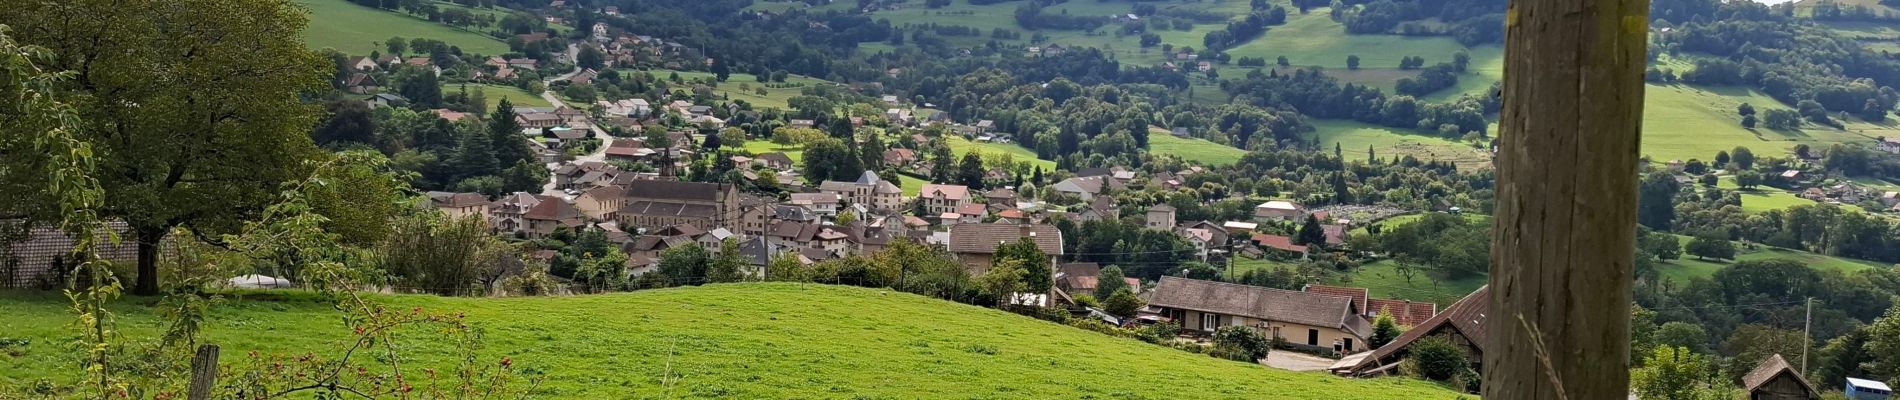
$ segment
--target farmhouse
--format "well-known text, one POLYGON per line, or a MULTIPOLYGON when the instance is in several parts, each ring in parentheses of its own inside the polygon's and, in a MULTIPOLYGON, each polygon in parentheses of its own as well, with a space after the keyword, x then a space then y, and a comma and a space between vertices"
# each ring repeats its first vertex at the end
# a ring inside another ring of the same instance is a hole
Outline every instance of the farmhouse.
POLYGON ((448 218, 457 220, 471 216, 486 216, 488 212, 489 201, 486 197, 478 193, 459 193, 435 191, 426 192, 429 202, 432 207, 443 212, 448 218))
POLYGON ((1877 145, 1878 150, 1895 154, 1900 154, 1900 137, 1881 137, 1877 145))
POLYGON ((1361 317, 1351 298, 1246 285, 1163 276, 1152 292, 1150 305, 1158 309, 1158 313, 1181 323, 1184 329, 1209 333, 1226 326, 1244 326, 1285 341, 1292 346, 1311 350, 1351 352, 1364 348, 1366 337, 1371 335, 1372 325, 1361 317))
POLYGON ((1038 224, 988 224, 970 223, 956 225, 950 228, 949 249, 958 260, 973 275, 980 275, 990 268, 992 259, 998 246, 1025 238, 1031 239, 1041 251, 1050 256, 1050 262, 1053 266, 1058 256, 1064 254, 1062 233, 1055 226, 1038 224))
POLYGON ((557 228, 582 226, 583 217, 573 205, 557 199, 551 199, 546 201, 541 201, 521 215, 525 225, 522 231, 528 239, 537 239, 552 234, 557 228))
POLYGON ((1331 368, 1335 373, 1360 377, 1391 374, 1407 353, 1407 347, 1424 337, 1439 336, 1445 337, 1465 351, 1473 369, 1483 374, 1482 359, 1485 334, 1484 320, 1489 313, 1490 302, 1488 285, 1464 297, 1447 308, 1441 313, 1413 326, 1393 341, 1371 352, 1352 355, 1342 359, 1331 368))
POLYGON ((1111 190, 1120 190, 1125 189, 1124 185, 1108 176, 1100 176, 1077 177, 1064 180, 1050 187, 1058 192, 1079 198, 1080 200, 1087 201, 1093 200, 1096 195, 1106 193, 1111 190))
POLYGON ((1801 374, 1797 372, 1778 354, 1773 354, 1759 364, 1742 378, 1742 382, 1751 400, 1805 400, 1819 398, 1819 393, 1801 374))
POLYGON ((1296 220, 1304 217, 1303 212, 1303 208, 1299 204, 1288 201, 1277 200, 1263 203, 1255 207, 1254 214, 1257 219, 1270 220, 1296 220))

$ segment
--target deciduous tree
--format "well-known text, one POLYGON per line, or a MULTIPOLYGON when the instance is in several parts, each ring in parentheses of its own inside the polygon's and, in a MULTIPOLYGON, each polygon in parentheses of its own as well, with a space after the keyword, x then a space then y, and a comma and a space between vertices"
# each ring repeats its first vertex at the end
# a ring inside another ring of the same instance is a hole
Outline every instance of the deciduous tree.
POLYGON ((280 185, 308 170, 304 162, 318 154, 307 135, 316 120, 316 105, 305 101, 304 94, 327 89, 334 64, 307 48, 300 35, 308 17, 289 0, 243 1, 80 0, 15 2, 0 8, 0 24, 11 25, 20 43, 42 46, 57 55, 46 68, 75 71, 59 85, 82 93, 73 104, 85 123, 81 138, 93 144, 107 201, 101 216, 127 222, 133 229, 127 240, 138 244, 137 294, 158 293, 157 259, 160 244, 175 227, 185 226, 208 238, 235 231, 240 222, 256 215, 273 200, 280 185))

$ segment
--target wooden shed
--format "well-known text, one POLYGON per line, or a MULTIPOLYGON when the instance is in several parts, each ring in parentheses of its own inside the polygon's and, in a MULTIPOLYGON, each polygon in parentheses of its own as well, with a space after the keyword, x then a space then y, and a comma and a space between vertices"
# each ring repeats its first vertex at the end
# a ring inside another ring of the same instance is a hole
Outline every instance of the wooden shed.
POLYGON ((1743 383, 1751 400, 1804 400, 1817 399, 1819 395, 1812 385, 1786 362, 1778 353, 1765 360, 1743 377, 1743 383))

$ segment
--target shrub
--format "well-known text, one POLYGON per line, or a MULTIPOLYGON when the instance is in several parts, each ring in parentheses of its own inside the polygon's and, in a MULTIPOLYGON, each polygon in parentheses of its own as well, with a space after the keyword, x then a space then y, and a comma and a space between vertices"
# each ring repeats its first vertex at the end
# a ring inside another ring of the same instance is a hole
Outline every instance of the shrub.
POLYGON ((1458 374, 1461 370, 1469 368, 1464 351, 1442 336, 1432 336, 1413 342, 1409 349, 1409 354, 1406 361, 1414 364, 1416 376, 1428 379, 1442 381, 1449 380, 1458 374))
POLYGON ((1214 336, 1215 347, 1210 351, 1210 355, 1231 360, 1252 362, 1267 357, 1272 348, 1273 342, 1252 328, 1240 326, 1226 326, 1219 329, 1214 336))

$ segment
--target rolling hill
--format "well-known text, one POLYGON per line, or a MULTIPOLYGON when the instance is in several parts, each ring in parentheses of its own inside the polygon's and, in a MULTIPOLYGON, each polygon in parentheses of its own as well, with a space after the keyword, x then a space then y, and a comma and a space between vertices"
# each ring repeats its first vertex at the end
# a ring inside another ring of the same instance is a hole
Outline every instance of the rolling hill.
POLYGON ((433 22, 409 15, 362 6, 343 0, 293 0, 310 10, 310 22, 302 34, 306 42, 312 49, 332 48, 350 55, 366 55, 373 51, 385 51, 382 42, 390 37, 425 38, 439 40, 468 52, 489 55, 498 55, 508 51, 507 44, 495 38, 433 22))
MULTIPOLYGON (((989 309, 878 289, 781 283, 717 285, 586 296, 511 298, 450 298, 410 295, 377 297, 395 307, 467 312, 467 320, 486 333, 485 357, 510 357, 519 366, 544 370, 546 379, 538 396, 549 398, 1114 398, 1433 399, 1459 396, 1434 384, 1403 379, 1349 380, 1318 373, 1297 373, 1217 359, 989 309)), ((343 336, 334 311, 305 292, 240 293, 215 308, 201 339, 223 345, 226 363, 249 351, 280 352, 333 348, 343 336)), ((48 377, 70 378, 77 372, 61 347, 70 334, 68 302, 54 293, 0 293, 0 308, 10 312, 0 323, 0 335, 31 340, 18 356, 0 355, 0 385, 48 377)), ((156 328, 149 299, 135 299, 115 305, 123 330, 148 335, 156 328)), ((455 361, 440 345, 417 340, 410 343, 405 368, 446 367, 455 361)))

